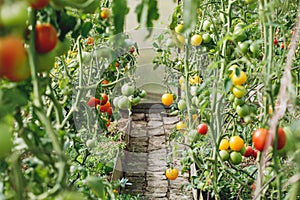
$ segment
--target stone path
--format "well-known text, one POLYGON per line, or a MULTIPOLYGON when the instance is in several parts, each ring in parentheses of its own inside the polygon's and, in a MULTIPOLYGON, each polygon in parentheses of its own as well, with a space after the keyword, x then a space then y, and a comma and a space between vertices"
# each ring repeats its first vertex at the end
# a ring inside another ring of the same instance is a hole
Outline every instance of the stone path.
MULTIPOLYGON (((168 146, 168 139, 170 131, 179 120, 177 117, 172 117, 162 116, 160 112, 156 113, 134 113, 130 119, 130 128, 128 129, 127 142, 128 143, 127 148, 124 152, 124 156, 122 160, 122 165, 123 177, 128 179, 128 181, 133 185, 128 185, 123 189, 122 193, 137 194, 142 194, 143 199, 176 200, 192 199, 192 191, 181 190, 181 186, 188 183, 188 174, 182 175, 179 172, 179 176, 176 180, 172 181, 167 180, 165 176, 165 171, 167 167, 167 155, 171 150, 168 146)), ((173 162, 174 166, 180 169, 180 163, 179 158, 173 162)), ((179 146, 179 149, 184 147, 179 146)))

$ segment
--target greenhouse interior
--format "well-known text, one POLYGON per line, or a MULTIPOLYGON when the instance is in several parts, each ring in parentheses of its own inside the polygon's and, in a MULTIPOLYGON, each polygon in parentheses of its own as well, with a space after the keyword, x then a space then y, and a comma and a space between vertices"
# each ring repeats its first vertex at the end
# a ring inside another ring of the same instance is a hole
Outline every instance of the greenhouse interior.
POLYGON ((0 200, 174 200, 300 200, 300 0, 0 0, 0 200))

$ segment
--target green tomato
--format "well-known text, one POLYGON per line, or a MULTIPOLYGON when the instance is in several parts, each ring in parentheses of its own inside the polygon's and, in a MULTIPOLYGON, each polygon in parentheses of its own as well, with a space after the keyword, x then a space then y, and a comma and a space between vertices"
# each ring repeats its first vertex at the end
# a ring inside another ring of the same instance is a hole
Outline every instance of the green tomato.
POLYGON ((242 28, 235 28, 233 34, 233 39, 238 42, 238 41, 242 42, 247 39, 247 35, 245 30, 242 28))
POLYGON ((185 110, 187 108, 186 103, 186 101, 182 99, 180 101, 179 99, 178 105, 178 109, 181 111, 185 110))
POLYGON ((244 117, 248 115, 249 113, 249 106, 245 104, 241 106, 239 105, 237 105, 236 110, 237 114, 241 117, 244 117))
POLYGON ((237 165, 241 163, 242 161, 242 154, 240 152, 232 151, 230 154, 230 160, 232 164, 237 165))
POLYGON ((211 23, 209 20, 205 20, 203 23, 203 25, 202 29, 205 31, 209 31, 212 24, 211 23))
POLYGON ((219 154, 220 156, 222 161, 226 161, 230 159, 229 158, 230 156, 228 151, 226 150, 221 150, 220 152, 219 150, 219 154))
POLYGON ((130 109, 131 105, 129 98, 126 96, 121 96, 118 100, 118 108, 119 108, 123 110, 130 109))
MULTIPOLYGON (((243 97, 239 98, 234 98, 234 103, 237 105, 243 105, 245 102, 245 98, 243 97)), ((233 96, 234 96, 234 95, 233 94, 233 96)))
POLYGON ((4 158, 9 155, 13 146, 12 138, 13 136, 12 130, 13 124, 13 119, 11 116, 7 116, 0 121, 0 126, 1 134, 0 132, 1 137, 0 144, 0 158, 4 158))
POLYGON ((56 52, 56 56, 60 56, 68 53, 69 50, 71 46, 71 43, 69 39, 67 38, 66 38, 62 41, 58 40, 58 42, 54 50, 56 52))
POLYGON ((126 96, 128 96, 133 95, 135 91, 135 87, 132 85, 128 83, 124 84, 121 88, 121 93, 126 96))
POLYGON ((247 42, 241 42, 238 44, 239 50, 240 51, 244 54, 246 54, 248 51, 249 47, 249 43, 247 42))
POLYGON ((49 71, 53 68, 55 63, 55 59, 56 51, 53 50, 47 53, 41 54, 36 54, 36 62, 37 70, 38 72, 49 71))
POLYGON ((202 36, 203 43, 207 44, 211 42, 212 40, 212 39, 209 33, 204 33, 202 36))
POLYGON ((141 99, 138 95, 137 97, 133 97, 131 101, 132 105, 138 105, 136 104, 140 103, 141 99))
POLYGON ((147 92, 145 90, 141 90, 139 94, 139 95, 141 98, 145 98, 147 96, 147 92))
POLYGON ((8 4, 3 4, 0 9, 0 23, 5 27, 20 27, 25 29, 26 25, 26 21, 27 21, 29 17, 27 12, 28 4, 26 1, 16 1, 16 2, 8 4))

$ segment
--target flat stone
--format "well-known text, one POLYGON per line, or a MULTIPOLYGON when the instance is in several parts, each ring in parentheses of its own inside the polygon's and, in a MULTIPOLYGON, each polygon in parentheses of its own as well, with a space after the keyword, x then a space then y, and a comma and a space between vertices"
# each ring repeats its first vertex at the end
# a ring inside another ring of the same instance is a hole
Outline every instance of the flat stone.
POLYGON ((162 136, 154 136, 149 138, 149 142, 148 151, 158 150, 164 148, 166 148, 166 144, 165 137, 164 135, 162 136))
POLYGON ((163 193, 156 193, 158 192, 153 193, 153 192, 146 191, 144 194, 146 197, 147 198, 145 199, 154 200, 158 198, 166 197, 166 193, 162 192, 163 193))
POLYGON ((145 120, 145 114, 143 113, 134 113, 131 115, 131 119, 134 121, 140 121, 145 120))
POLYGON ((146 191, 156 193, 164 193, 166 194, 168 190, 168 185, 167 181, 166 183, 159 181, 155 181, 157 182, 148 182, 146 189, 146 191))
POLYGON ((170 194, 169 199, 172 200, 189 200, 193 199, 193 197, 188 195, 176 194, 170 194))
POLYGON ((162 117, 160 113, 149 113, 151 114, 147 115, 147 120, 150 121, 161 121, 162 119, 162 117))
POLYGON ((170 124, 172 125, 165 125, 163 126, 165 130, 166 135, 169 135, 170 131, 175 128, 175 124, 170 124))
POLYGON ((131 125, 131 129, 139 128, 144 129, 146 128, 147 124, 147 122, 143 121, 132 121, 131 125))
POLYGON ((163 126, 163 122, 161 121, 149 121, 148 124, 148 129, 157 128, 163 126))
POLYGON ((177 117, 163 117, 163 123, 166 125, 173 125, 177 123, 178 121, 179 123, 179 118, 177 117))
POLYGON ((167 154, 167 149, 165 148, 157 150, 150 152, 149 151, 148 159, 152 159, 156 160, 158 159, 165 158, 166 152, 167 154))
POLYGON ((148 131, 148 135, 149 137, 152 136, 159 136, 163 135, 165 138, 165 131, 163 127, 158 127, 160 128, 149 129, 148 131))
POLYGON ((147 131, 146 129, 138 128, 132 128, 130 133, 130 137, 134 137, 138 138, 143 137, 147 137, 147 131))
POLYGON ((161 165, 159 166, 163 165, 166 166, 167 164, 166 159, 166 155, 165 157, 154 159, 148 159, 148 165, 152 165, 150 166, 157 165, 161 165))

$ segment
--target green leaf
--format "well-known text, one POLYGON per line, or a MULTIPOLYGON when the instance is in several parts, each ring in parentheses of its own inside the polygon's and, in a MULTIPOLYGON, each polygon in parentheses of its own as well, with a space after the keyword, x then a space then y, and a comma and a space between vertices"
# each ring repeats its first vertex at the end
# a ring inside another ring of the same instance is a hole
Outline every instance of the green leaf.
POLYGON ((123 32, 124 29, 125 17, 128 13, 129 12, 129 8, 127 6, 127 0, 113 0, 112 5, 113 18, 115 30, 114 34, 118 34, 122 32, 123 32))
POLYGON ((185 0, 183 4, 183 12, 184 28, 183 32, 187 32, 193 29, 196 24, 197 20, 197 9, 199 4, 200 6, 200 0, 185 0))
POLYGON ((232 86, 232 81, 229 77, 225 79, 224 82, 224 86, 226 93, 229 92, 232 86))
POLYGON ((82 24, 81 31, 81 35, 86 38, 87 37, 88 37, 90 29, 91 30, 93 26, 94 25, 90 22, 85 22, 87 23, 82 24))
POLYGON ((174 30, 177 24, 178 24, 178 20, 182 14, 181 7, 181 5, 178 5, 174 11, 172 15, 172 19, 170 24, 169 27, 171 30, 174 30))
POLYGON ((105 190, 103 180, 99 178, 94 176, 91 176, 86 179, 88 187, 91 189, 96 196, 103 200, 107 199, 105 195, 105 190))
POLYGON ((146 27, 149 33, 148 33, 147 37, 149 37, 151 35, 153 26, 153 21, 157 20, 159 17, 158 9, 157 4, 157 0, 144 0, 136 7, 135 11, 137 15, 137 20, 141 25, 142 27, 146 27))

